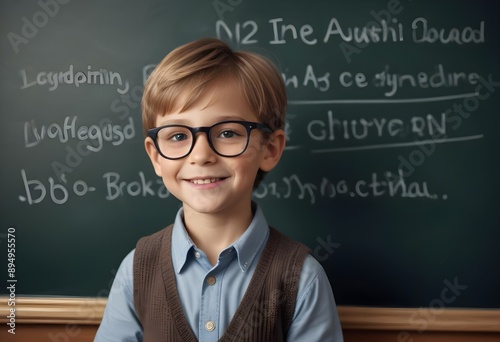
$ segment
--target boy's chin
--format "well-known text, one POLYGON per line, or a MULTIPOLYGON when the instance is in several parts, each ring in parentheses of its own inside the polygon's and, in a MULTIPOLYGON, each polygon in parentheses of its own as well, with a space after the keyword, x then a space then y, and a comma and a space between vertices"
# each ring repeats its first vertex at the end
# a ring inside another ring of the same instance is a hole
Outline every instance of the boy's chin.
POLYGON ((192 213, 210 215, 222 215, 231 216, 240 211, 239 209, 241 203, 229 200, 220 200, 208 198, 200 198, 201 197, 193 199, 183 202, 184 211, 189 211, 192 213))

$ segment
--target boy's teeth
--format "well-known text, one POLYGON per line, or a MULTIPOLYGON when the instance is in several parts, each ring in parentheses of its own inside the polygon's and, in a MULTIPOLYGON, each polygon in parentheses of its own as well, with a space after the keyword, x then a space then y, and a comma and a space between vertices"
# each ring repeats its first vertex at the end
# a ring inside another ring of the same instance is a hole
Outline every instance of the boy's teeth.
POLYGON ((191 180, 192 183, 197 184, 206 184, 215 182, 219 180, 219 178, 213 178, 211 179, 203 179, 191 180))

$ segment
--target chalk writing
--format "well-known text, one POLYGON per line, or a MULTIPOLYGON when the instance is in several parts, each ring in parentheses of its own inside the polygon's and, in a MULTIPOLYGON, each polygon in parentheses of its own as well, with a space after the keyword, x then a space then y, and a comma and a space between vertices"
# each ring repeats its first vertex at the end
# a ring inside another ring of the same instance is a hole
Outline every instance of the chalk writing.
POLYGON ((307 24, 300 26, 299 30, 292 24, 281 24, 285 20, 282 18, 276 18, 268 21, 272 25, 273 31, 273 39, 268 43, 273 44, 284 44, 287 42, 285 38, 290 38, 294 40, 299 39, 304 43, 308 45, 315 45, 319 41, 315 38, 311 39, 309 37, 314 31, 312 26, 307 24))
POLYGON ((415 74, 409 74, 389 73, 390 66, 386 66, 384 70, 374 75, 373 83, 374 87, 387 88, 391 89, 383 94, 389 97, 395 95, 397 91, 405 86, 424 89, 427 88, 448 88, 457 87, 463 85, 476 85, 480 77, 478 73, 474 72, 467 73, 463 72, 445 72, 442 64, 438 64, 435 69, 435 71, 431 74, 425 71, 421 71, 415 74))
POLYGON ((392 42, 404 41, 403 28, 402 23, 398 23, 397 19, 393 18, 390 23, 385 20, 380 20, 380 25, 376 25, 360 27, 348 27, 343 29, 337 18, 331 18, 327 31, 323 39, 323 43, 328 43, 332 34, 340 37, 342 41, 347 42, 365 43, 392 42))
POLYGON ((18 196, 21 202, 26 202, 30 205, 41 203, 45 199, 48 191, 49 196, 53 203, 58 204, 63 204, 67 202, 71 191, 75 195, 80 197, 85 195, 90 192, 94 192, 96 188, 88 185, 84 180, 76 180, 68 189, 68 186, 60 183, 56 183, 52 177, 48 177, 48 185, 46 185, 39 180, 35 179, 28 179, 25 169, 21 170, 21 175, 26 194, 18 196))
POLYGON ((47 86, 49 91, 54 91, 62 84, 74 85, 77 88, 84 84, 95 85, 117 85, 121 87, 124 86, 124 89, 117 88, 117 92, 123 94, 128 91, 128 81, 123 81, 122 77, 120 73, 100 68, 99 70, 93 70, 91 65, 87 65, 87 70, 83 71, 75 71, 72 63, 66 71, 42 71, 33 76, 28 74, 27 70, 23 68, 20 72, 22 82, 21 89, 26 89, 35 86, 47 86))
POLYGON ((144 197, 156 196, 159 198, 167 198, 169 194, 161 179, 156 179, 154 182, 154 190, 153 187, 153 180, 146 181, 146 179, 143 172, 139 172, 139 180, 129 181, 130 182, 120 181, 121 175, 116 172, 108 172, 103 175, 104 180, 105 178, 107 192, 106 197, 107 200, 114 200, 121 196, 127 195, 133 197, 139 196, 144 197))
MULTIPOLYGON (((29 178, 25 169, 21 169, 21 177, 25 192, 24 194, 18 196, 19 201, 24 202, 30 205, 38 204, 49 198, 53 203, 60 205, 67 203, 71 195, 75 195, 81 197, 93 192, 97 192, 97 186, 88 184, 85 180, 77 180, 71 183, 67 181, 63 182, 59 182, 50 177, 45 182, 41 180, 29 178)), ((164 185, 161 179, 147 180, 144 172, 140 171, 136 179, 124 181, 117 171, 103 173, 104 186, 106 190, 105 199, 111 201, 123 196, 138 197, 155 197, 163 199, 169 197, 170 194, 164 185)))
POLYGON ((223 20, 218 20, 216 23, 216 33, 218 37, 223 36, 222 31, 223 29, 227 36, 231 41, 235 40, 236 44, 253 44, 258 42, 258 40, 253 38, 257 32, 258 26, 256 22, 252 20, 247 21, 242 24, 241 25, 238 21, 235 25, 234 33, 223 20), (245 33, 241 32, 245 30, 245 33))
MULTIPOLYGON (((480 21, 477 27, 467 26, 448 29, 431 27, 425 17, 417 17, 411 22, 410 27, 411 34, 407 35, 405 29, 405 25, 389 13, 383 18, 372 10, 371 15, 378 21, 371 21, 360 26, 349 26, 344 24, 341 19, 334 17, 330 18, 326 29, 322 32, 317 31, 314 26, 308 23, 297 25, 282 17, 272 18, 267 21, 271 28, 271 37, 266 37, 269 45, 282 45, 297 41, 308 46, 323 44, 340 43, 340 48, 346 57, 353 53, 359 53, 359 48, 366 44, 389 43, 399 43, 408 40, 410 36, 414 43, 435 43, 448 44, 452 43, 460 45, 467 44, 480 44, 485 42, 485 21, 480 21)), ((256 20, 249 20, 237 22, 232 27, 222 20, 218 20, 215 24, 215 30, 218 38, 227 39, 238 45, 247 45, 261 42, 259 27, 256 20)), ((398 13, 403 9, 401 8, 393 13, 398 13)))
POLYGON ((80 147, 85 148, 93 152, 98 152, 102 149, 104 142, 111 142, 112 145, 117 146, 121 144, 125 141, 135 137, 135 129, 133 117, 128 118, 128 124, 121 126, 117 124, 113 126, 110 122, 104 125, 77 126, 77 116, 66 116, 62 124, 53 123, 46 126, 37 127, 34 120, 24 123, 24 135, 25 147, 29 148, 40 144, 45 139, 55 139, 62 143, 66 143, 70 139, 77 139, 81 141, 88 141, 91 143, 80 147))
MULTIPOLYGON (((352 181, 344 180, 333 181, 325 176, 318 182, 304 182, 296 174, 286 177, 282 177, 280 181, 270 182, 263 182, 254 192, 254 196, 259 199, 270 197, 278 199, 291 199, 308 200, 310 204, 315 204, 318 198, 331 199, 344 196, 350 197, 371 198, 385 197, 411 199, 417 198, 438 199, 448 199, 447 194, 439 196, 430 192, 428 182, 409 181, 405 178, 403 169, 398 169, 397 174, 387 171, 381 175, 373 171, 369 179, 360 179, 352 181)), ((25 192, 26 193, 18 197, 21 202, 26 202, 30 205, 38 204, 48 198, 55 204, 63 204, 67 202, 71 194, 81 197, 97 190, 95 186, 91 186, 83 180, 77 180, 70 184, 57 182, 50 176, 46 184, 38 179, 28 178, 26 170, 22 169, 21 176, 25 192)), ((103 175, 106 191, 105 199, 111 201, 123 196, 138 197, 155 197, 163 199, 171 196, 161 179, 147 180, 142 170, 138 175, 137 179, 124 181, 118 172, 108 172, 103 175)))
POLYGON ((484 28, 485 24, 483 20, 479 24, 479 28, 473 29, 472 27, 458 28, 452 28, 447 31, 443 28, 439 29, 433 27, 429 27, 427 20, 423 17, 419 17, 414 20, 411 25, 413 30, 412 33, 413 41, 417 43, 434 43, 438 42, 443 44, 456 43, 460 45, 468 43, 484 43, 485 41, 484 28))
POLYGON ((306 87, 311 86, 317 89, 322 92, 327 92, 330 88, 330 72, 325 72, 322 76, 317 76, 312 65, 307 65, 303 77, 302 75, 298 76, 296 74, 290 75, 285 74, 287 73, 282 73, 282 77, 284 81, 286 86, 292 87, 296 89, 299 85, 306 87), (299 76, 301 81, 299 84, 299 76))
POLYGON ((437 115, 428 114, 424 116, 412 116, 403 119, 395 118, 391 119, 381 118, 374 118, 368 119, 362 118, 358 119, 342 120, 335 118, 333 111, 328 110, 325 119, 318 119, 312 120, 306 125, 309 138, 315 141, 323 141, 348 140, 352 139, 357 140, 361 140, 373 137, 404 137, 410 134, 420 137, 427 136, 433 136, 438 132, 445 134, 447 127, 447 113, 441 113, 437 115))
POLYGON ((448 195, 444 194, 440 196, 431 192, 427 181, 411 181, 404 177, 404 173, 401 169, 395 173, 388 171, 381 174, 375 172, 371 173, 369 179, 361 179, 350 181, 344 179, 333 181, 325 176, 320 181, 312 182, 304 182, 296 174, 286 177, 282 177, 281 180, 272 182, 263 182, 254 192, 254 196, 259 199, 270 197, 278 199, 291 199, 306 200, 312 205, 316 203, 319 198, 327 199, 344 198, 380 198, 384 197, 406 199, 415 199, 420 198, 432 200, 440 199, 444 200, 448 199, 448 195))
MULTIPOLYGON (((288 69, 282 72, 282 77, 287 88, 295 89, 300 88, 312 88, 324 93, 332 90, 336 85, 345 88, 358 89, 373 88, 382 90, 384 98, 393 98, 401 89, 431 89, 469 87, 476 85, 481 82, 482 76, 476 72, 466 72, 446 69, 444 65, 440 63, 431 68, 411 73, 392 71, 390 65, 385 65, 381 70, 369 74, 361 72, 351 71, 341 71, 337 75, 327 70, 308 64, 303 73, 290 73, 288 69)), ((353 103, 364 102, 359 98, 351 102, 353 103)), ((441 100, 450 99, 458 95, 451 95, 441 100)), ((345 103, 345 100, 335 100, 339 103, 345 103)), ((372 99, 373 103, 378 99, 372 99)), ((290 101, 294 104, 298 101, 290 101)))

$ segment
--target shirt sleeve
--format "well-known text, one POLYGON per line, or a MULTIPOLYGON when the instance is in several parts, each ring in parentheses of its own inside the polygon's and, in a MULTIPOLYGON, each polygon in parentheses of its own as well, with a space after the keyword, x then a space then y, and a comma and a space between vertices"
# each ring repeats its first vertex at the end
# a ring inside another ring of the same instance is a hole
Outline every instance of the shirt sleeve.
POLYGON ((142 327, 135 312, 133 294, 133 265, 134 251, 132 251, 123 260, 117 272, 111 288, 107 303, 100 326, 95 337, 94 342, 111 342, 122 341, 127 342, 138 341, 142 341, 143 337, 143 332, 142 327))
POLYGON ((305 259, 302 270, 297 297, 294 315, 290 329, 289 329, 287 341, 322 341, 343 342, 343 336, 335 301, 329 281, 323 268, 316 259, 309 255, 305 259))

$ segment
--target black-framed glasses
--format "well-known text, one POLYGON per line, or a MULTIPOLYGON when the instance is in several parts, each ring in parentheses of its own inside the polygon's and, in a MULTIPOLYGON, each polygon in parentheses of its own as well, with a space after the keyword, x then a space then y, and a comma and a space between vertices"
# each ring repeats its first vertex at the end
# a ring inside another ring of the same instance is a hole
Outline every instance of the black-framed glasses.
POLYGON ((154 128, 148 130, 148 136, 153 140, 156 147, 161 156, 167 159, 174 160, 183 158, 190 154, 196 141, 195 137, 197 133, 202 132, 206 134, 209 145, 214 152, 219 155, 225 157, 235 157, 244 153, 248 147, 251 131, 257 129, 270 133, 274 131, 267 125, 262 123, 242 121, 223 121, 208 127, 191 127, 183 125, 167 125, 154 128))

